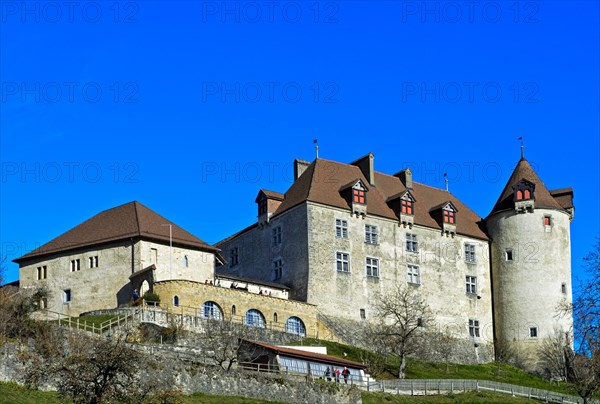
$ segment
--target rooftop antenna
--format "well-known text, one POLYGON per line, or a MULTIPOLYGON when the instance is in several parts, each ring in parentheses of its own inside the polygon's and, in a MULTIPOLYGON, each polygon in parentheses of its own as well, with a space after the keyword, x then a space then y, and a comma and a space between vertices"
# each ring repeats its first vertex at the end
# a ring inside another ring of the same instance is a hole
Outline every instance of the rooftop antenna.
POLYGON ((444 173, 443 176, 445 179, 445 190, 448 191, 449 191, 449 181, 447 177, 447 173, 444 173))
POLYGON ((524 159, 524 148, 523 137, 519 137, 518 140, 520 140, 521 144, 520 148, 521 150, 521 159, 524 159))
POLYGON ((319 151, 318 140, 316 139, 314 139, 313 143, 315 144, 316 153, 316 157, 318 160, 319 156, 319 151))

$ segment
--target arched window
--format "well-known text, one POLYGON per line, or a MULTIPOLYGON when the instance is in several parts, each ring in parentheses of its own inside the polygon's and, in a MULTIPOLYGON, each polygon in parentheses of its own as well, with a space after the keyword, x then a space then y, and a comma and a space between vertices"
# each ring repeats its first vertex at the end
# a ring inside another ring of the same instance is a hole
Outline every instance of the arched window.
POLYGON ((214 302, 210 301, 208 301, 203 304, 202 313, 202 317, 205 318, 210 319, 221 320, 223 317, 221 308, 214 302))
POLYGON ((179 306, 179 298, 176 294, 173 298, 173 305, 175 306, 179 306))
POLYGON ((278 317, 276 311, 273 315, 273 320, 276 324, 278 321, 278 317))
POLYGON ((286 322, 286 331, 287 333, 299 335, 304 336, 306 335, 305 325, 304 324, 300 318, 294 316, 289 318, 286 322))
POLYGON ((232 315, 236 315, 236 306, 234 305, 232 305, 231 312, 232 315))
POLYGON ((527 190, 524 190, 523 195, 523 199, 525 199, 526 200, 531 199, 531 193, 529 189, 525 189, 527 190))
POLYGON ((246 314, 244 321, 245 325, 263 328, 265 328, 265 320, 263 314, 259 311, 254 309, 250 309, 246 314))
POLYGON ((517 190, 516 195, 516 200, 523 200, 523 191, 521 190, 517 190))

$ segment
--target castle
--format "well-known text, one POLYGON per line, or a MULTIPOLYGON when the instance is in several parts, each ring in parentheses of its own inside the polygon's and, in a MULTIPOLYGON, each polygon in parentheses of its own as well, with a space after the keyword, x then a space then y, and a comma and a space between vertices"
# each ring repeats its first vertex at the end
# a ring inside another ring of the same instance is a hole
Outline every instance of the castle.
POLYGON ((198 315, 208 318, 235 316, 248 325, 274 328, 291 333, 326 338, 336 324, 360 324, 373 319, 376 299, 401 283, 423 295, 435 316, 436 323, 470 346, 465 361, 487 361, 495 341, 519 350, 533 364, 535 351, 542 341, 558 333, 571 343, 572 319, 555 315, 560 302, 571 302, 570 225, 574 212, 572 188, 549 191, 523 156, 520 160, 490 213, 484 220, 449 192, 413 181, 409 168, 391 176, 375 171, 373 153, 347 164, 317 158, 311 163, 295 159, 293 185, 284 193, 261 189, 256 198, 258 221, 212 247, 136 201, 102 212, 35 250, 15 260, 20 266, 20 287, 47 285, 52 296, 42 307, 70 315, 127 304, 134 290, 155 292, 173 308, 196 308, 198 315))

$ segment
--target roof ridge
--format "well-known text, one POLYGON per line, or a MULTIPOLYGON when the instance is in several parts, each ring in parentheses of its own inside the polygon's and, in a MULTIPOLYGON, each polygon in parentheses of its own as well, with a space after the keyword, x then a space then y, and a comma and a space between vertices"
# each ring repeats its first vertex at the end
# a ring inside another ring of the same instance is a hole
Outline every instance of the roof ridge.
POLYGON ((141 227, 139 217, 138 206, 138 202, 134 200, 133 202, 135 219, 137 228, 137 235, 140 236, 141 236, 141 227))

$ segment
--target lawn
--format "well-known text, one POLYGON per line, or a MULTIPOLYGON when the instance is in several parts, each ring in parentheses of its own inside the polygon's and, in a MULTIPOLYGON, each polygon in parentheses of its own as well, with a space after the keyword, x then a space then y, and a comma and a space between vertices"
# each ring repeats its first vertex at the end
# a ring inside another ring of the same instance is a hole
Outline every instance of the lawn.
POLYGON ((8 383, 0 382, 0 402, 7 404, 32 404, 43 403, 48 404, 61 403, 65 403, 65 401, 61 399, 58 393, 54 392, 45 392, 38 390, 33 390, 20 386, 15 383, 8 383))
MULTIPOLYGON (((36 404, 40 403, 49 404, 72 403, 70 400, 64 400, 57 392, 46 392, 38 390, 32 390, 14 383, 10 383, 0 382, 0 401, 4 404, 36 404)), ((222 403, 243 404, 254 404, 277 403, 273 401, 268 401, 241 397, 229 396, 223 396, 209 395, 200 393, 181 397, 183 404, 218 404, 222 403)))
POLYGON ((362 395, 363 404, 378 404, 382 403, 395 404, 413 403, 438 404, 454 403, 465 404, 516 404, 539 403, 539 401, 524 398, 514 397, 503 394, 488 392, 470 392, 457 394, 453 394, 433 396, 421 396, 399 395, 363 392, 362 395))

